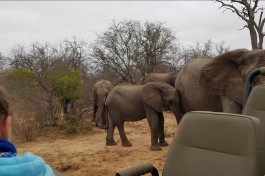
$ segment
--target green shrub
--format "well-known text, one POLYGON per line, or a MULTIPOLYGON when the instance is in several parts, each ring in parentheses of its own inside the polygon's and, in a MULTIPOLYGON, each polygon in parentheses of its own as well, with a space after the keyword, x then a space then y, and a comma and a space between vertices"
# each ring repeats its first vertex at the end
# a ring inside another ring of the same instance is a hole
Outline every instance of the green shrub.
POLYGON ((64 128, 64 133, 67 134, 76 134, 77 132, 77 127, 73 125, 67 125, 65 129, 64 128))

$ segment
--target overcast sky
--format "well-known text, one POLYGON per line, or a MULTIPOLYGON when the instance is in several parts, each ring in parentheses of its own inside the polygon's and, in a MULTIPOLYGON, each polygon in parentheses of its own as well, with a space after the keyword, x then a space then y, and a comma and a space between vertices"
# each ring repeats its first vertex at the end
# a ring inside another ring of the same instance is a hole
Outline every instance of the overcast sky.
MULTIPOLYGON (((0 52, 7 54, 18 44, 22 44, 26 46, 37 41, 41 43, 49 42, 54 43, 62 41, 65 39, 71 39, 74 35, 78 40, 83 39, 89 43, 94 41, 96 37, 94 33, 100 33, 104 31, 109 27, 113 20, 119 21, 125 19, 145 21, 156 21, 165 22, 165 26, 170 28, 176 32, 176 36, 183 44, 194 44, 197 42, 204 42, 211 38, 213 42, 218 42, 225 41, 226 46, 230 46, 232 49, 239 48, 246 48, 251 49, 248 29, 238 30, 244 26, 244 22, 235 15, 228 11, 223 14, 223 9, 219 9, 220 4, 209 1, 40 1, 36 2, 32 1, 0 1, 0 52)), ((265 1, 259 1, 260 5, 265 5, 265 1)))

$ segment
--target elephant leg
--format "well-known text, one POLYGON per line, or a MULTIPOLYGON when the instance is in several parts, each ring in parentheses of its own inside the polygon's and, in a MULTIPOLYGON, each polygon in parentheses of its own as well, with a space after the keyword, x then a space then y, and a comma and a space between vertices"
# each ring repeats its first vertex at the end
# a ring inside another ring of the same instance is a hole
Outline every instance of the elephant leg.
POLYGON ((102 112, 102 105, 99 105, 98 108, 96 116, 95 121, 96 126, 99 127, 99 124, 102 112))
POLYGON ((242 112, 242 106, 238 103, 226 97, 221 97, 222 99, 223 112, 230 113, 241 114, 242 112))
POLYGON ((114 133, 114 132, 116 125, 111 117, 109 117, 109 122, 108 120, 109 124, 109 129, 107 130, 106 143, 107 146, 116 145, 117 145, 117 144, 114 139, 113 137, 114 133))
POLYGON ((97 104, 93 104, 93 115, 91 121, 94 122, 95 122, 97 109, 98 109, 98 105, 97 104))
POLYGON ((117 122, 117 126, 121 140, 122 144, 122 146, 127 147, 131 147, 132 145, 129 141, 125 133, 124 128, 124 121, 120 121, 122 122, 117 122))
POLYGON ((159 146, 168 146, 168 144, 165 140, 164 125, 164 118, 163 113, 158 113, 158 121, 159 119, 158 126, 158 130, 159 142, 159 146))
POLYGON ((151 145, 150 149, 156 151, 161 150, 161 149, 158 144, 158 135, 159 125, 159 121, 157 112, 152 109, 147 108, 146 111, 147 120, 149 124, 151 132, 151 145))
MULTIPOLYGON (((105 124, 103 123, 103 119, 102 119, 105 113, 104 111, 106 110, 105 105, 106 107, 105 102, 105 94, 103 95, 100 94, 98 97, 99 97, 98 100, 98 110, 96 116, 96 125, 100 128, 104 129, 105 128, 105 124)), ((114 115, 113 117, 115 117, 114 115)))
POLYGON ((105 105, 100 105, 98 111, 98 113, 96 117, 96 121, 97 127, 102 128, 100 129, 105 129, 106 125, 106 118, 105 120, 106 116, 105 117, 106 111, 105 113, 106 109, 105 105))
POLYGON ((105 105, 102 103, 103 104, 99 104, 98 109, 96 116, 96 118, 95 122, 97 127, 104 129, 105 128, 105 124, 104 126, 102 119, 102 116, 104 116, 104 112, 102 111, 106 110, 104 108, 105 105))

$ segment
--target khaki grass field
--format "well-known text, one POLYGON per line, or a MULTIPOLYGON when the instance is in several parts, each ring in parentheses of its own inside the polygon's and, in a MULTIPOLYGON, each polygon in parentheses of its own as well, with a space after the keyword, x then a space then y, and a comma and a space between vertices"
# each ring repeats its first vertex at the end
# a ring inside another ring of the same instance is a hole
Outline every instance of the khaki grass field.
MULTIPOLYGON (((116 171, 120 170, 127 167, 145 162, 151 162, 159 171, 161 173, 168 152, 169 146, 164 147, 159 151, 153 151, 149 150, 151 137, 150 134, 150 130, 146 119, 143 120, 136 122, 129 122, 125 123, 125 131, 129 140, 130 140, 133 146, 131 147, 122 147, 121 144, 117 128, 115 129, 114 138, 119 145, 113 146, 106 146, 105 141, 106 133, 103 129, 99 129, 95 127, 88 133, 81 133, 69 135, 63 134, 54 129, 47 129, 32 141, 28 142, 14 138, 13 142, 17 147, 19 156, 25 152, 29 151, 44 158, 44 159, 52 168, 62 172, 68 176, 99 176, 103 175, 110 176, 114 176, 116 171)), ((164 111, 165 121, 165 127, 166 141, 170 144, 177 128, 177 124, 174 115, 164 111)))

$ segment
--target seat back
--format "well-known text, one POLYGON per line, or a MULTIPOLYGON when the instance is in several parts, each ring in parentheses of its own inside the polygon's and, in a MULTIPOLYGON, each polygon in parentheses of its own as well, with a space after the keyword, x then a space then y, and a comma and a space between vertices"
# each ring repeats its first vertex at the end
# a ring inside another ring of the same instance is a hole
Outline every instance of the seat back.
POLYGON ((261 147, 261 175, 264 176, 265 174, 265 85, 258 85, 254 87, 253 87, 248 97, 244 108, 242 114, 257 117, 260 121, 261 139, 260 143, 261 147))
POLYGON ((182 120, 171 144, 163 171, 163 176, 259 176, 259 156, 258 152, 260 148, 258 143, 259 139, 259 119, 249 116, 224 113, 208 112, 196 111, 198 112, 190 112, 185 115, 182 120))

